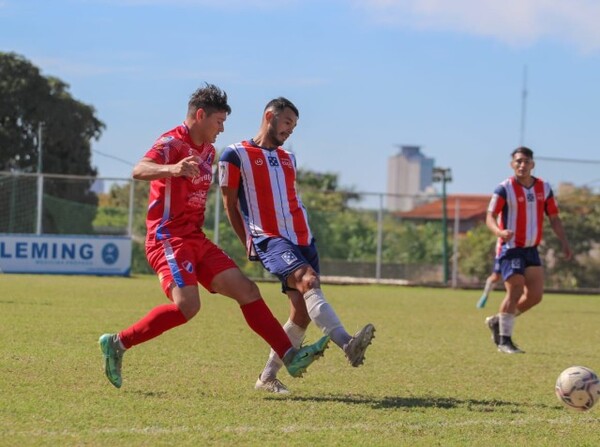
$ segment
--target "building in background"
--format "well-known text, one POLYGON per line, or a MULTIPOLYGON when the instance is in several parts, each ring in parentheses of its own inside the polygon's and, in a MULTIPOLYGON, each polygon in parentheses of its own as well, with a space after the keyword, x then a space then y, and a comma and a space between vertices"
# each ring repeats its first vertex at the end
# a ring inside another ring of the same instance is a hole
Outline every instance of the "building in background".
POLYGON ((420 150, 420 146, 406 145, 401 145, 399 153, 388 158, 387 189, 387 199, 386 208, 390 211, 409 211, 419 204, 428 201, 434 193, 432 183, 432 175, 434 164, 434 159, 425 156, 420 150))

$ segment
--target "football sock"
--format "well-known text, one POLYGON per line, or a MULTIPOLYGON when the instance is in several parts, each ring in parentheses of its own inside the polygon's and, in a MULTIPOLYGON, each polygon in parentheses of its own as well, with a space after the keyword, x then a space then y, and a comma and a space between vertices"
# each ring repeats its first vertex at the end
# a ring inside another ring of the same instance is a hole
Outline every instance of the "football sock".
POLYGON ((249 327, 269 344, 279 357, 283 359, 286 353, 292 348, 292 344, 281 325, 273 315, 262 298, 250 303, 239 306, 249 327))
MULTIPOLYGON (((281 359, 272 348, 270 354, 264 369, 261 374, 260 379, 264 382, 275 379, 278 372, 284 364, 281 359)), ((299 349, 300 348, 305 335, 306 330, 292 322, 289 318, 283 327, 283 328, 295 349, 299 349)))
POLYGON ((499 313, 499 333, 501 337, 511 337, 512 335, 514 324, 514 318, 515 318, 514 314, 506 313, 499 313))
POLYGON ((341 348, 350 341, 351 337, 344 328, 334 310, 325 299, 320 288, 316 288, 310 290, 304 294, 307 310, 312 321, 322 330, 324 334, 329 336, 333 342, 341 348))
POLYGON ((119 333, 118 337, 123 346, 127 349, 131 347, 147 341, 158 336, 164 332, 177 326, 184 324, 187 320, 176 305, 172 303, 158 306, 154 308, 144 317, 133 325, 119 333))

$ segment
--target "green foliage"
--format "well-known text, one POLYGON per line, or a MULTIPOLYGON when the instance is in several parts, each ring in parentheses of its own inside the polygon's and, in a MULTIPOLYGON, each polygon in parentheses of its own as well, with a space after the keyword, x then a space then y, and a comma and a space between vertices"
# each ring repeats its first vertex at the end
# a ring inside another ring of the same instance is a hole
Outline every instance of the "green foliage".
POLYGON ((57 78, 41 76, 40 70, 23 57, 14 53, 0 52, 0 121, 0 170, 17 169, 23 171, 36 171, 38 160, 38 124, 43 123, 43 172, 48 173, 87 175, 96 175, 90 164, 91 156, 91 140, 99 138, 105 125, 95 117, 95 111, 93 107, 75 100, 68 91, 69 85, 57 78))
MULTIPOLYGON (((49 173, 87 175, 93 176, 97 173, 91 166, 91 139, 98 140, 105 125, 96 118, 94 108, 75 100, 68 91, 69 85, 54 77, 43 77, 37 67, 18 54, 0 52, 0 136, 0 170, 15 170, 27 172, 37 172, 39 153, 39 128, 42 123, 42 172, 49 173)), ((70 201, 95 207, 97 203, 97 197, 90 189, 92 180, 86 185, 79 184, 76 188, 66 183, 49 183, 44 185, 44 194, 59 200, 70 201)), ((52 208, 45 208, 43 214, 43 232, 48 233, 60 233, 60 219, 52 208)), ((78 217, 83 234, 93 231, 91 223, 96 212, 88 212, 78 217)))
POLYGON ((544 239, 541 251, 545 258, 545 263, 547 267, 547 282, 550 286, 568 288, 598 288, 600 284, 600 256, 599 252, 600 242, 600 195, 594 193, 586 188, 575 188, 571 190, 561 191, 560 200, 560 214, 568 241, 575 256, 574 260, 567 262, 563 259, 560 243, 546 219, 544 233, 544 239))
MULTIPOLYGON (((234 300, 201 292, 202 308, 197 318, 125 353, 123 367, 124 386, 118 391, 106 381, 97 340, 102 333, 118 331, 129 326, 152 308, 167 301, 154 275, 122 278, 46 275, 2 275, 0 340, 0 355, 4 360, 0 372, 0 445, 7 446, 234 446, 507 446, 596 446, 600 429, 599 406, 586 413, 576 413, 562 407, 554 395, 554 384, 561 370, 579 363, 600 372, 596 348, 600 342, 597 317, 598 296, 548 295, 532 314, 518 317, 515 328, 516 340, 528 353, 518 358, 497 353, 483 324, 484 315, 474 307, 479 291, 375 286, 324 286, 324 293, 351 333, 369 321, 376 325, 377 336, 367 352, 365 365, 351 369, 340 349, 332 345, 301 379, 293 379, 282 371, 280 378, 293 392, 284 397, 255 391, 252 387, 268 356, 268 345, 248 328, 234 300)), ((259 287, 272 312, 284 322, 289 307, 277 284, 260 283, 259 287)), ((322 334, 312 324, 306 336, 310 343, 322 334)))
MULTIPOLYGON (((319 174, 305 170, 298 173, 298 187, 301 191, 302 199, 308 211, 310 224, 317 241, 321 258, 352 261, 376 262, 377 246, 378 217, 376 212, 350 208, 350 202, 360 202, 361 196, 351 191, 337 191, 337 174, 319 174)), ((403 222, 387 212, 383 222, 382 261, 409 264, 428 264, 441 262, 441 247, 442 233, 439 224, 431 223, 420 225, 403 222)))
POLYGON ((484 279, 491 273, 493 267, 495 252, 494 254, 496 240, 486 225, 483 223, 468 231, 459 241, 459 271, 464 275, 477 278, 484 279))

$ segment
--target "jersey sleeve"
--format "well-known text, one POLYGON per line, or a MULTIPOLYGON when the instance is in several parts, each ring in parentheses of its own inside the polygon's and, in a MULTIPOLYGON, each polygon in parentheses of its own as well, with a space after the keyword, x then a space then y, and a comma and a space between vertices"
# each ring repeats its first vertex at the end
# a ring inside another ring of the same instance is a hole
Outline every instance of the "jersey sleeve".
POLYGON ((159 164, 171 164, 175 162, 176 154, 176 150, 172 147, 171 142, 174 140, 173 137, 167 136, 162 136, 154 142, 153 146, 146 152, 145 157, 151 159, 155 162, 159 164))
POLYGON ((234 146, 228 146, 221 155, 218 165, 219 171, 219 183, 221 187, 238 188, 240 183, 240 168, 241 164, 239 156, 236 151, 234 146))
POLYGON ((505 187, 501 183, 495 190, 490 201, 487 212, 494 214, 492 215, 497 215, 501 212, 505 205, 507 196, 505 187))
POLYGON ((558 205, 557 201, 551 188, 548 185, 549 191, 549 192, 548 196, 545 201, 544 208, 546 215, 550 216, 557 215, 559 214, 558 205))

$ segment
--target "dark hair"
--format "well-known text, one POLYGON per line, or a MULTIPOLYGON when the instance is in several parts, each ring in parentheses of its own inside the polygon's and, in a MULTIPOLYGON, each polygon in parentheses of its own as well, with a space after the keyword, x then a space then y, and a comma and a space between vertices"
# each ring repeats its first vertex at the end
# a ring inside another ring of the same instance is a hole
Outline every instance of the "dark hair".
POLYGON ((296 106, 289 100, 283 97, 279 97, 269 101, 264 110, 272 109, 276 116, 286 108, 290 108, 296 115, 299 119, 299 112, 296 106))
POLYGON ((516 154, 520 153, 529 158, 532 159, 534 158, 533 153, 533 152, 530 148, 523 146, 521 146, 517 148, 510 154, 513 159, 516 154))
POLYGON ((215 112, 225 112, 229 115, 231 112, 231 108, 227 102, 227 94, 215 85, 206 83, 205 86, 197 89, 190 97, 188 104, 188 116, 194 115, 198 109, 203 108, 206 112, 208 116, 215 112))

